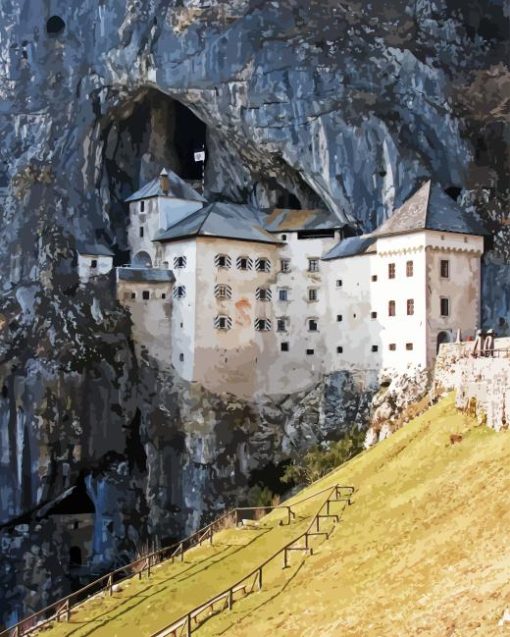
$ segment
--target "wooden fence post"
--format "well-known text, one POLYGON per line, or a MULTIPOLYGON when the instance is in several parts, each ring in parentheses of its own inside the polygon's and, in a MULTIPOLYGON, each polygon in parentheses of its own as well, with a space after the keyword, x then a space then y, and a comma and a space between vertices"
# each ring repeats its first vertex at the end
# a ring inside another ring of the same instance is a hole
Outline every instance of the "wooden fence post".
POLYGON ((109 575, 107 581, 107 586, 109 593, 110 596, 114 595, 113 594, 113 576, 111 575, 109 575))
POLYGON ((68 622, 70 621, 71 613, 71 608, 70 599, 66 600, 66 622, 68 622))
POLYGON ((149 578, 151 574, 151 557, 149 554, 147 561, 147 577, 149 578))
POLYGON ((286 524, 290 525, 291 523, 291 510, 290 505, 288 508, 287 506, 288 516, 288 523, 286 524))
POLYGON ((186 621, 186 637, 191 637, 192 626, 191 619, 191 614, 188 614, 186 621))
POLYGON ((284 548, 283 551, 283 556, 284 554, 283 560, 283 564, 282 569, 284 569, 288 567, 288 559, 287 548, 284 548))
POLYGON ((262 588, 262 566, 258 571, 257 576, 258 590, 260 591, 262 588))
POLYGON ((182 542, 180 545, 180 561, 183 562, 184 558, 184 547, 182 542))
POLYGON ((209 533, 209 542, 211 546, 213 543, 213 530, 211 526, 209 533))
POLYGON ((233 591, 231 588, 228 593, 228 610, 232 610, 233 602, 233 591))

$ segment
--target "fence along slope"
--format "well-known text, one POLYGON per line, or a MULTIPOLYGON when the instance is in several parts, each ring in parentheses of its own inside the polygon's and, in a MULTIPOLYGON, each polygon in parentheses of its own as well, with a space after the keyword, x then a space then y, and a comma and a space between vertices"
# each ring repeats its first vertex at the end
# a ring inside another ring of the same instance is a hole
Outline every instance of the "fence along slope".
POLYGON ((327 497, 320 507, 306 530, 273 554, 249 573, 229 587, 200 605, 192 609, 164 628, 154 633, 149 637, 190 637, 193 630, 203 624, 214 613, 214 605, 223 601, 223 606, 218 612, 227 609, 231 610, 235 601, 235 594, 242 591, 245 597, 256 589, 261 591, 263 583, 263 569, 276 558, 283 554, 283 568, 288 567, 288 551, 303 551, 307 555, 313 555, 313 549, 309 544, 309 536, 323 536, 329 539, 330 532, 320 531, 320 519, 333 519, 337 524, 340 520, 340 514, 331 513, 330 508, 331 502, 344 502, 350 506, 355 487, 349 486, 336 485, 318 492, 292 505, 296 506, 303 502, 316 497, 325 491, 329 492, 327 497), (208 610, 212 612, 200 622, 197 617, 208 610), (304 546, 295 546, 302 539, 304 539, 304 546), (342 490, 347 494, 342 498, 342 490), (195 626, 191 625, 194 619, 195 626))

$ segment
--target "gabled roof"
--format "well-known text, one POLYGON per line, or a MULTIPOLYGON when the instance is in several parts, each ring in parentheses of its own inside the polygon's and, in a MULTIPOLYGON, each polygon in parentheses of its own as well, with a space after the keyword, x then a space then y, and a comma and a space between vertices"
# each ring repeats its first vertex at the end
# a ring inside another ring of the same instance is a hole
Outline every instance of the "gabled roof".
POLYGON ((427 181, 387 220, 372 233, 375 237, 380 237, 397 234, 402 234, 426 229, 447 232, 478 235, 483 236, 487 233, 480 221, 470 213, 463 209, 436 184, 431 185, 431 181, 427 181))
POLYGON ((208 236, 266 243, 282 243, 264 229, 259 212, 249 206, 220 202, 214 202, 193 213, 155 236, 154 241, 170 241, 195 236, 208 236))
POLYGON ((264 225, 269 232, 295 231, 310 230, 334 230, 343 228, 346 224, 338 219, 339 218, 328 210, 324 209, 309 209, 305 210, 283 209, 274 209, 268 213, 264 220, 264 225))
POLYGON ((171 283, 175 281, 175 277, 172 271, 167 269, 147 268, 119 267, 117 270, 117 275, 119 280, 139 282, 152 282, 156 283, 158 282, 171 283))
POLYGON ((84 255, 110 256, 113 257, 114 253, 108 246, 100 241, 92 240, 88 241, 80 238, 76 238, 75 241, 77 250, 79 254, 84 255))
POLYGON ((194 189, 185 181, 172 171, 167 169, 163 169, 160 175, 149 182, 125 200, 126 202, 130 202, 158 196, 163 197, 168 197, 190 201, 198 201, 205 202, 206 200, 194 189), (161 185, 161 175, 168 177, 170 188, 168 193, 163 192, 161 185))
POLYGON ((361 236, 350 237, 342 240, 327 252, 322 258, 324 260, 330 260, 360 255, 366 253, 375 251, 374 249, 370 249, 376 241, 376 237, 369 235, 363 235, 361 236))

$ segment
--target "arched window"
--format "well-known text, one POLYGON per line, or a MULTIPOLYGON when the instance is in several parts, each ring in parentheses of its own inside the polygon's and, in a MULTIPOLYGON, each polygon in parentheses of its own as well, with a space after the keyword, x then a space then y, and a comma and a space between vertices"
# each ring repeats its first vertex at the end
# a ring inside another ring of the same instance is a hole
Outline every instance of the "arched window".
POLYGON ((132 266, 136 268, 152 268, 152 260, 149 254, 144 251, 140 251, 133 257, 132 262, 132 266))

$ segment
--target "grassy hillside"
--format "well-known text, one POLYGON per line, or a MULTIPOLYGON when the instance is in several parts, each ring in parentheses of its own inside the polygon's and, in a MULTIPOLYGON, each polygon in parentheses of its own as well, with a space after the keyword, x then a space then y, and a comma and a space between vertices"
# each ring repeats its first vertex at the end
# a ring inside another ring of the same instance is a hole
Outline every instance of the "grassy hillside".
MULTIPOLYGON (((295 498, 299 499, 336 483, 356 485, 354 505, 346 509, 342 520, 328 541, 316 540, 315 555, 303 560, 300 553, 293 554, 291 568, 282 571, 279 559, 264 576, 264 589, 235 604, 233 611, 214 616, 194 633, 199 637, 291 636, 396 637, 413 635, 463 637, 501 635, 506 631, 496 625, 504 609, 510 606, 510 555, 508 536, 510 525, 510 435, 492 432, 455 411, 451 397, 437 405, 379 445, 357 457, 295 498), (451 433, 462 433, 462 443, 450 444, 451 433)), ((152 580, 133 580, 111 599, 100 597, 73 613, 71 624, 61 624, 44 633, 47 637, 70 635, 141 637, 177 618, 182 613, 233 583, 304 528, 320 505, 320 496, 300 506, 297 523, 291 527, 278 526, 276 514, 265 519, 260 530, 227 530, 215 538, 215 546, 193 550, 182 565, 160 566, 152 580)))

